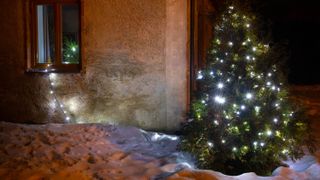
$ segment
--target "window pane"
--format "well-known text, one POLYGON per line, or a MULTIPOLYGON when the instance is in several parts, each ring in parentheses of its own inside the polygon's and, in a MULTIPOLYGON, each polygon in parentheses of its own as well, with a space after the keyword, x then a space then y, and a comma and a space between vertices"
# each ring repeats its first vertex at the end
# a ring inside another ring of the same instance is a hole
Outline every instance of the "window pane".
POLYGON ((54 9, 52 5, 37 5, 37 41, 38 45, 37 50, 38 50, 37 54, 38 58, 38 63, 51 63, 55 58, 55 40, 54 19, 54 9))
POLYGON ((62 19, 63 49, 63 58, 62 63, 67 64, 79 64, 79 6, 77 5, 63 5, 62 8, 62 19))

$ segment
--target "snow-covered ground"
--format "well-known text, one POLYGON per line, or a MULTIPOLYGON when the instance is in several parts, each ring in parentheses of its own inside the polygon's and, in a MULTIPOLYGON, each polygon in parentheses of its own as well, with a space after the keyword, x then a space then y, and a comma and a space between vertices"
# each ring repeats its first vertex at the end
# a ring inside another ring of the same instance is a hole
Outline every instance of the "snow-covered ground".
POLYGON ((299 161, 295 162, 288 162, 291 168, 278 168, 271 177, 259 177, 253 173, 248 173, 237 176, 227 176, 218 172, 203 170, 196 170, 192 168, 192 159, 185 154, 177 152, 176 147, 179 140, 177 136, 171 136, 152 132, 148 132, 132 127, 127 127, 99 124, 66 124, 28 125, 0 122, 0 179, 92 179, 168 179, 172 180, 197 179, 201 180, 210 179, 244 179, 242 180, 254 179, 320 179, 320 165, 314 156, 308 155, 299 161))

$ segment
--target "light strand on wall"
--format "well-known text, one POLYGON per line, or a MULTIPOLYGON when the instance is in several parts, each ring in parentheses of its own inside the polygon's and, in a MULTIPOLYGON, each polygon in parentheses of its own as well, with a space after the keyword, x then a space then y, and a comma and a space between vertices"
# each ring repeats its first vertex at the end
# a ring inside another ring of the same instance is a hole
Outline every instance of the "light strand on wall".
MULTIPOLYGON (((59 101, 55 92, 55 90, 54 86, 56 85, 56 80, 55 82, 56 76, 56 74, 54 73, 49 73, 48 79, 49 81, 49 93, 53 98, 54 102, 54 106, 60 108, 60 109, 64 116, 64 119, 66 123, 70 123, 71 122, 71 118, 70 114, 67 110, 65 105, 59 101)), ((46 69, 45 68, 45 72, 47 72, 50 70, 46 69)), ((47 66, 50 67, 50 64, 47 66)))

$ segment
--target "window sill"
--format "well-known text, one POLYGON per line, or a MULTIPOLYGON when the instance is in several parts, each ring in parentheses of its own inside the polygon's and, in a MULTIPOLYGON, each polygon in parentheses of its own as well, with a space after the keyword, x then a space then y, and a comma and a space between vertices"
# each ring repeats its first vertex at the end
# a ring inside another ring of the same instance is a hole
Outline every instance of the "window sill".
POLYGON ((36 67, 30 68, 29 68, 25 71, 28 73, 80 73, 81 71, 81 65, 79 64, 70 64, 56 65, 52 65, 48 67, 48 66, 44 64, 36 67))

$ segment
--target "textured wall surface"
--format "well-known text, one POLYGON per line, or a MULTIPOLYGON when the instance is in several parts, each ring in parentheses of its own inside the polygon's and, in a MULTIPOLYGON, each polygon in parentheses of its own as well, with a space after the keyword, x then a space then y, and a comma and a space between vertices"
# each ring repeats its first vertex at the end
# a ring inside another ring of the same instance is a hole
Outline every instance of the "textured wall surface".
MULTIPOLYGON (((135 125, 147 129, 158 129, 169 130, 176 129, 185 116, 187 103, 187 50, 188 44, 187 29, 187 0, 83 0, 83 20, 82 31, 83 59, 87 62, 83 72, 76 74, 56 74, 54 88, 58 99, 70 113, 72 122, 102 122, 120 124, 135 125)), ((0 5, 0 63, 1 67, 0 112, 2 120, 17 122, 41 123, 50 122, 64 122, 64 116, 60 109, 53 102, 54 98, 50 94, 48 74, 31 74, 25 73, 26 52, 26 38, 28 34, 25 27, 25 0, 1 0, 0 5)))

